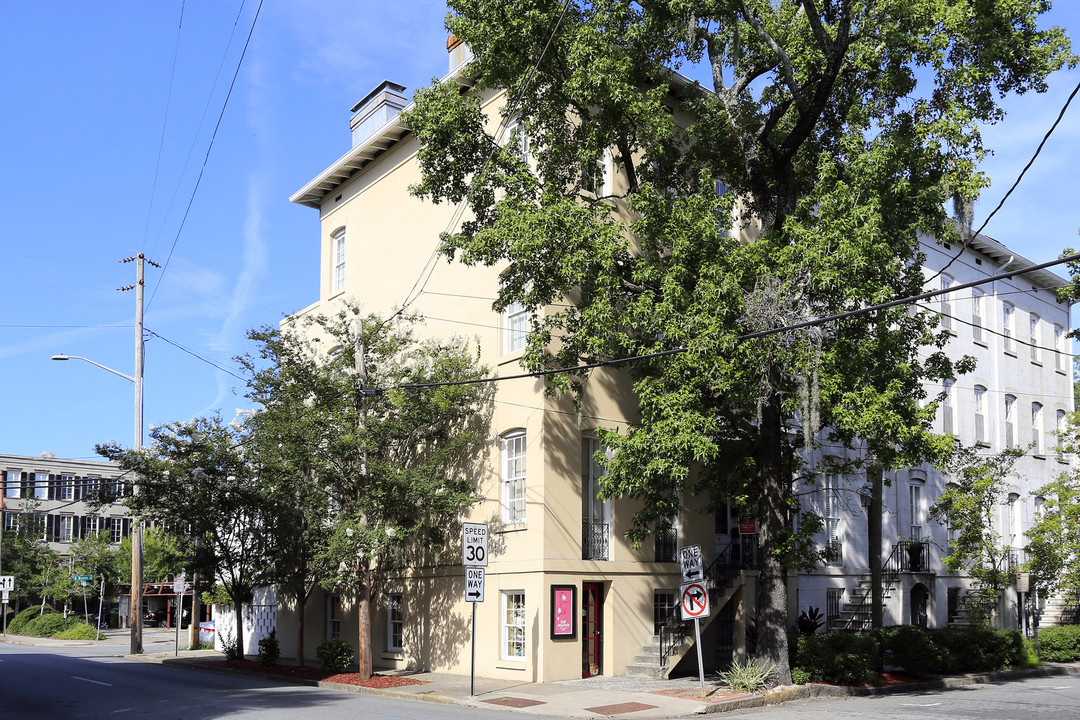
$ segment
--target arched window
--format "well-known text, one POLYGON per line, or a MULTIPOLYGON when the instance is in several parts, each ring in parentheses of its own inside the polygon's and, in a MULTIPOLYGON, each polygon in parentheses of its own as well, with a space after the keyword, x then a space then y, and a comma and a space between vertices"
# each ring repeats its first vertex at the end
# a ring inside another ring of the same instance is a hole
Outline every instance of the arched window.
POLYGON ((1005 447, 1010 448, 1015 447, 1016 443, 1015 416, 1016 409, 1015 407, 1016 397, 1012 395, 1006 395, 1004 398, 1004 415, 1005 437, 1005 447))
MULTIPOLYGON (((945 292, 940 297, 940 313, 941 317, 940 322, 942 327, 954 332, 955 326, 952 306, 951 293, 945 292)), ((945 291, 949 290, 955 283, 954 278, 947 274, 941 274, 941 289, 945 291)))
POLYGON ((1037 363, 1041 362, 1041 348, 1039 347, 1040 337, 1040 319, 1037 314, 1031 313, 1029 317, 1029 329, 1030 361, 1037 363))

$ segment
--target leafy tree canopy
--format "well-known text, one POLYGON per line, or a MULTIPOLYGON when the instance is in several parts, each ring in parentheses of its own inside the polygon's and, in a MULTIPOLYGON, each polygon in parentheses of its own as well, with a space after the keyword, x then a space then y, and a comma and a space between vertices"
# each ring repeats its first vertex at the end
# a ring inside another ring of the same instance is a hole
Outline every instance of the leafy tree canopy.
MULTIPOLYGON (((676 351, 632 367, 642 422, 623 434, 603 434, 614 450, 603 492, 646 500, 636 519, 638 538, 670 509, 660 501, 679 486, 746 498, 758 522, 763 558, 759 588, 759 646, 788 682, 783 564, 790 562, 791 479, 797 469, 800 445, 817 441, 816 426, 829 428, 829 443, 861 446, 886 467, 945 457, 949 445, 928 433, 935 404, 920 407, 924 381, 958 372, 933 345, 944 341, 926 314, 901 307, 744 342, 742 336, 918 293, 924 282, 918 236, 961 240, 943 205, 950 197, 971 201, 989 181, 975 168, 986 153, 977 127, 1002 120, 1001 95, 1044 90, 1046 74, 1073 60, 1063 30, 1036 25, 1049 4, 1040 0, 740 0, 672 2, 451 0, 447 26, 476 56, 464 73, 476 83, 470 94, 451 82, 422 90, 406 120, 421 142, 422 179, 414 192, 436 202, 466 203, 469 218, 443 237, 445 254, 468 263, 505 266, 497 310, 519 301, 534 312, 525 363, 529 368, 572 367, 586 361, 676 351), (481 104, 504 89, 503 120, 522 119, 525 136, 501 137, 481 104), (671 71, 706 68, 706 83, 689 82, 671 71), (616 170, 609 182, 598 176, 597 160, 607 157, 616 170)), ((552 388, 582 391, 583 374, 554 377, 552 388)))

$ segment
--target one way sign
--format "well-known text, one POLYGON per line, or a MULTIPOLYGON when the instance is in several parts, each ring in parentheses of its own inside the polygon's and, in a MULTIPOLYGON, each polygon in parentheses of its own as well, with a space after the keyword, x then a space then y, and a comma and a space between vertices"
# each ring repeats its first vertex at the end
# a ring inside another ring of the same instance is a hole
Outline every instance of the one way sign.
POLYGON ((680 560, 683 582, 688 583, 702 580, 702 557, 700 544, 682 547, 680 554, 680 560))
POLYGON ((466 581, 465 586, 465 597, 466 601, 471 603, 484 602, 485 571, 483 567, 467 567, 465 577, 466 581))

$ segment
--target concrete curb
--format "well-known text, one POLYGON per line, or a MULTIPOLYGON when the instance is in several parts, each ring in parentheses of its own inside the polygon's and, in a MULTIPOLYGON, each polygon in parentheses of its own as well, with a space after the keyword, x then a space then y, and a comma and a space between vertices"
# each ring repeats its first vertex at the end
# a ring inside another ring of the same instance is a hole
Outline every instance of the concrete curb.
POLYGON ((1007 670, 942 677, 918 682, 876 687, 855 687, 810 683, 800 686, 788 687, 758 695, 711 703, 705 706, 703 713, 710 714, 762 707, 818 697, 860 697, 922 692, 962 687, 983 683, 1000 682, 1035 677, 1048 677, 1064 675, 1080 675, 1080 664, 1047 664, 1044 668, 1007 670))

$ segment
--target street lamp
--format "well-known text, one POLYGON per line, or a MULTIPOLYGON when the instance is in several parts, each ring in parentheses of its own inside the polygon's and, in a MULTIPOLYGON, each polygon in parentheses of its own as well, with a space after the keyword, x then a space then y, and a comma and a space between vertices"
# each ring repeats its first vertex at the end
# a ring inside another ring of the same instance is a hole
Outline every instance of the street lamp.
MULTIPOLYGON (((131 614, 132 618, 130 648, 131 654, 141 654, 143 650, 142 579, 142 523, 136 519, 132 533, 132 543, 131 614)), ((142 449, 143 431, 143 364, 141 336, 136 355, 136 373, 133 377, 84 357, 61 354, 53 355, 50 359, 58 361, 81 360, 134 383, 135 389, 135 422, 134 449, 142 449)))

